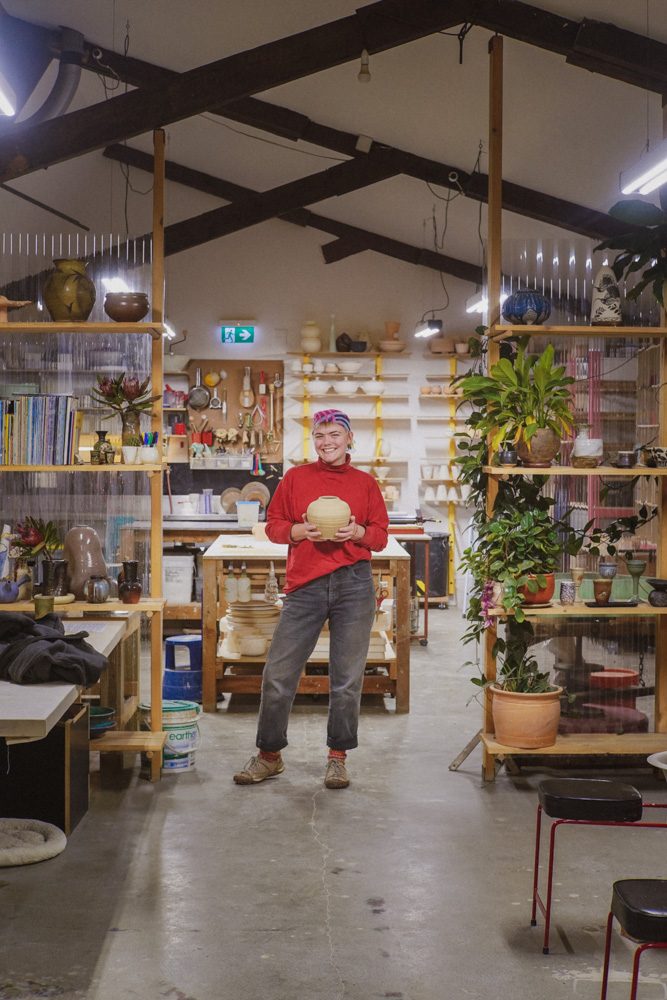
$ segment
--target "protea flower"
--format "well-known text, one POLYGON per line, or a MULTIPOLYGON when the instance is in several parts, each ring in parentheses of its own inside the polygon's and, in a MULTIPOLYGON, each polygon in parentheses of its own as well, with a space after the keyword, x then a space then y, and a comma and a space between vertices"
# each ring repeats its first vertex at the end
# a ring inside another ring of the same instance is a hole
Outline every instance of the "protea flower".
POLYGON ((102 377, 98 377, 98 390, 106 399, 112 399, 115 397, 117 389, 113 380, 106 376, 102 377))

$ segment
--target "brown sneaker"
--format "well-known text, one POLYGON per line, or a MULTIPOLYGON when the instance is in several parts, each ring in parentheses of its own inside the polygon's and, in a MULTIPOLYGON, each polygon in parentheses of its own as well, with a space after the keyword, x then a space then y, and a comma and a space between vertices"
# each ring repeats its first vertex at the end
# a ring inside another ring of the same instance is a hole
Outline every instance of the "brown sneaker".
POLYGON ((325 780, 325 786, 328 788, 345 788, 349 786, 350 780, 344 762, 337 758, 328 758, 325 780))
POLYGON ((241 772, 234 774, 233 779, 236 784, 247 785, 264 781, 264 780, 278 775, 284 771, 284 763, 280 757, 275 761, 269 761, 258 756, 252 757, 241 772))

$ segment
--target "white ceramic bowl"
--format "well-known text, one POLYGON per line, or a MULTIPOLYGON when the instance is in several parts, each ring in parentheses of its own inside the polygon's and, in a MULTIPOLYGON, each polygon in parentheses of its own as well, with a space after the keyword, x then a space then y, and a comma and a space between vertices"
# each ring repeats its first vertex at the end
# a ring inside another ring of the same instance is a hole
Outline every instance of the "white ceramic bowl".
POLYGON ((404 350, 406 346, 406 342, 395 340, 382 340, 378 342, 378 347, 381 352, 400 352, 404 350))
POLYGON ((314 396, 324 395, 331 387, 331 383, 318 379, 313 379, 307 383, 308 394, 314 396))
POLYGON ((341 394, 352 394, 355 390, 355 384, 346 379, 342 379, 333 383, 333 387, 336 393, 341 394))
POLYGON ((246 656, 263 656, 266 651, 267 644, 265 636, 261 635, 243 635, 240 640, 240 654, 246 656))
POLYGON ((667 781, 667 751, 662 751, 650 755, 647 759, 648 764, 654 767, 661 769, 664 777, 667 781))
POLYGON ((339 371, 345 374, 356 374, 361 370, 363 362, 357 361, 346 360, 337 362, 339 371))

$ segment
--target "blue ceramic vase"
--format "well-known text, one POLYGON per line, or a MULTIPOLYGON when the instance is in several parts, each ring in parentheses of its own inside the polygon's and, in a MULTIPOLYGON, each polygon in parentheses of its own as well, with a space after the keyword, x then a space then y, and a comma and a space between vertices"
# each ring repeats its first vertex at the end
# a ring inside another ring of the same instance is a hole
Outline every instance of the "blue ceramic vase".
POLYGON ((511 325, 540 325, 548 318, 551 312, 551 304, 548 298, 536 290, 520 289, 508 296, 503 304, 502 309, 503 318, 511 325))

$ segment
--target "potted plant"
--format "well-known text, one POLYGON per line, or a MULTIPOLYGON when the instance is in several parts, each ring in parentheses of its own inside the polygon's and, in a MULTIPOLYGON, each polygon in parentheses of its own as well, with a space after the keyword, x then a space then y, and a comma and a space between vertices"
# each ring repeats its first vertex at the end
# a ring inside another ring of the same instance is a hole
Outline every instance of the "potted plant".
POLYGON ((631 231, 608 239, 596 246, 595 250, 611 249, 620 251, 611 266, 617 280, 636 272, 643 272, 636 286, 625 293, 628 299, 637 299, 643 290, 650 285, 654 297, 664 308, 665 302, 665 282, 667 278, 667 213, 653 204, 635 199, 617 202, 610 210, 609 214, 633 227, 631 231))
POLYGON ((136 464, 137 462, 138 449, 142 446, 142 439, 137 435, 128 434, 121 448, 124 464, 136 464))
POLYGON ((56 525, 51 521, 45 522, 42 518, 36 519, 28 515, 23 521, 17 522, 14 533, 11 537, 11 544, 18 559, 27 561, 41 555, 43 559, 42 564, 42 585, 41 592, 46 595, 62 596, 67 592, 66 579, 67 563, 65 559, 55 559, 54 554, 63 547, 56 525))
MULTIPOLYGON (((95 401, 109 407, 116 413, 120 414, 122 422, 122 445, 127 445, 127 438, 140 436, 140 413, 145 412, 152 416, 152 405, 162 397, 158 395, 149 395, 150 377, 141 382, 137 376, 127 376, 124 372, 114 379, 104 376, 97 376, 98 386, 92 390, 91 395, 95 401)), ((110 414, 102 419, 110 419, 114 414, 110 414)))
POLYGON ((564 366, 554 366, 554 349, 550 344, 541 355, 531 355, 526 353, 530 336, 519 338, 515 359, 502 358, 485 373, 476 373, 465 376, 457 383, 462 392, 462 403, 471 403, 474 410, 468 422, 470 429, 484 436, 490 435, 491 448, 494 453, 502 442, 514 443, 519 457, 525 465, 536 467, 549 466, 559 449, 561 440, 572 432, 574 425, 572 413, 572 399, 569 387, 576 379, 566 375, 564 366))

